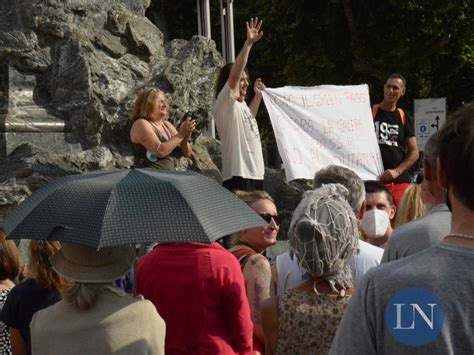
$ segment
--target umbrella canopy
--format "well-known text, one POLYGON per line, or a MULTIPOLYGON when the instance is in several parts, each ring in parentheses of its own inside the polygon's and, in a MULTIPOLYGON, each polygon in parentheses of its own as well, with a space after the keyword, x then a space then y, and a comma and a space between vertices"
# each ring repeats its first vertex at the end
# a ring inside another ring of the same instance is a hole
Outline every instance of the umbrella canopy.
POLYGON ((269 225, 263 219, 233 194, 205 176, 192 172, 175 172, 152 169, 133 169, 105 171, 63 177, 49 183, 30 196, 0 223, 0 229, 4 230, 10 239, 56 240, 90 246, 96 248, 137 243, 154 242, 201 242, 208 243, 240 230, 269 225))

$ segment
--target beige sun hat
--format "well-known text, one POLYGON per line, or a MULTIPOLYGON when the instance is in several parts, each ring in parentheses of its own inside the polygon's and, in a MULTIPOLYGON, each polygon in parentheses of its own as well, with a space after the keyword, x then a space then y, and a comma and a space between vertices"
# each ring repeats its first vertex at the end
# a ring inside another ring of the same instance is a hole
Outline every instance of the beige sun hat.
POLYGON ((99 250, 78 244, 62 243, 62 249, 50 258, 51 265, 56 272, 68 279, 82 283, 100 283, 111 282, 126 274, 131 268, 135 259, 135 255, 132 247, 123 246, 104 248, 99 250))

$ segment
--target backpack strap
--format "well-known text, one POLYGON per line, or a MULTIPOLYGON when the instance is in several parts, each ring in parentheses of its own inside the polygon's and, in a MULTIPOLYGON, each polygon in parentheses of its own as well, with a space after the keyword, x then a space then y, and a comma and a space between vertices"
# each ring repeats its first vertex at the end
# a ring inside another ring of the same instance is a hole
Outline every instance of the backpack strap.
MULTIPOLYGON (((404 110, 400 108, 397 108, 398 111, 400 116, 403 127, 407 126, 406 125, 406 116, 404 110)), ((372 106, 372 116, 374 120, 377 114, 379 108, 379 104, 376 104, 372 106)))
POLYGON ((255 250, 247 246, 238 244, 228 250, 231 253, 236 257, 239 262, 241 266, 241 267, 242 272, 244 268, 246 263, 247 262, 249 257, 257 253, 255 250))
POLYGON ((400 109, 402 108, 397 108, 398 111, 400 115, 401 119, 401 121, 404 128, 406 124, 406 116, 404 110, 400 109))
POLYGON ((375 121, 375 118, 379 108, 379 104, 376 104, 372 106, 372 116, 375 121))

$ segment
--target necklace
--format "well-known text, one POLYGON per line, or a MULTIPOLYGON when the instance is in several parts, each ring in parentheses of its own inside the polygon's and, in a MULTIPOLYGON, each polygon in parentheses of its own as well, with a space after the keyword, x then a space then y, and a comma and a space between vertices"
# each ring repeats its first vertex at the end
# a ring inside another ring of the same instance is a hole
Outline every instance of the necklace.
POLYGON ((463 234, 457 233, 453 233, 448 235, 444 238, 455 237, 471 240, 474 240, 474 236, 472 235, 463 234))
MULTIPOLYGON (((313 289, 316 295, 319 295, 320 293, 317 288, 317 284, 318 284, 325 281, 326 280, 315 280, 313 284, 313 289)), ((344 297, 346 292, 344 288, 341 288, 341 289, 338 293, 340 297, 344 297)))

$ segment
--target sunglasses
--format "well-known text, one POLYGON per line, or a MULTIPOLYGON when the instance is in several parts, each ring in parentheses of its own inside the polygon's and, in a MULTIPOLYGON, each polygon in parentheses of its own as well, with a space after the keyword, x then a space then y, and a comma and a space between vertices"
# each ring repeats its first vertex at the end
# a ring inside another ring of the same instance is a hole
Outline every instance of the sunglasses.
POLYGON ((270 224, 272 219, 273 219, 276 225, 280 225, 282 220, 281 216, 279 215, 272 215, 268 213, 261 213, 258 215, 266 221, 266 222, 270 224))

